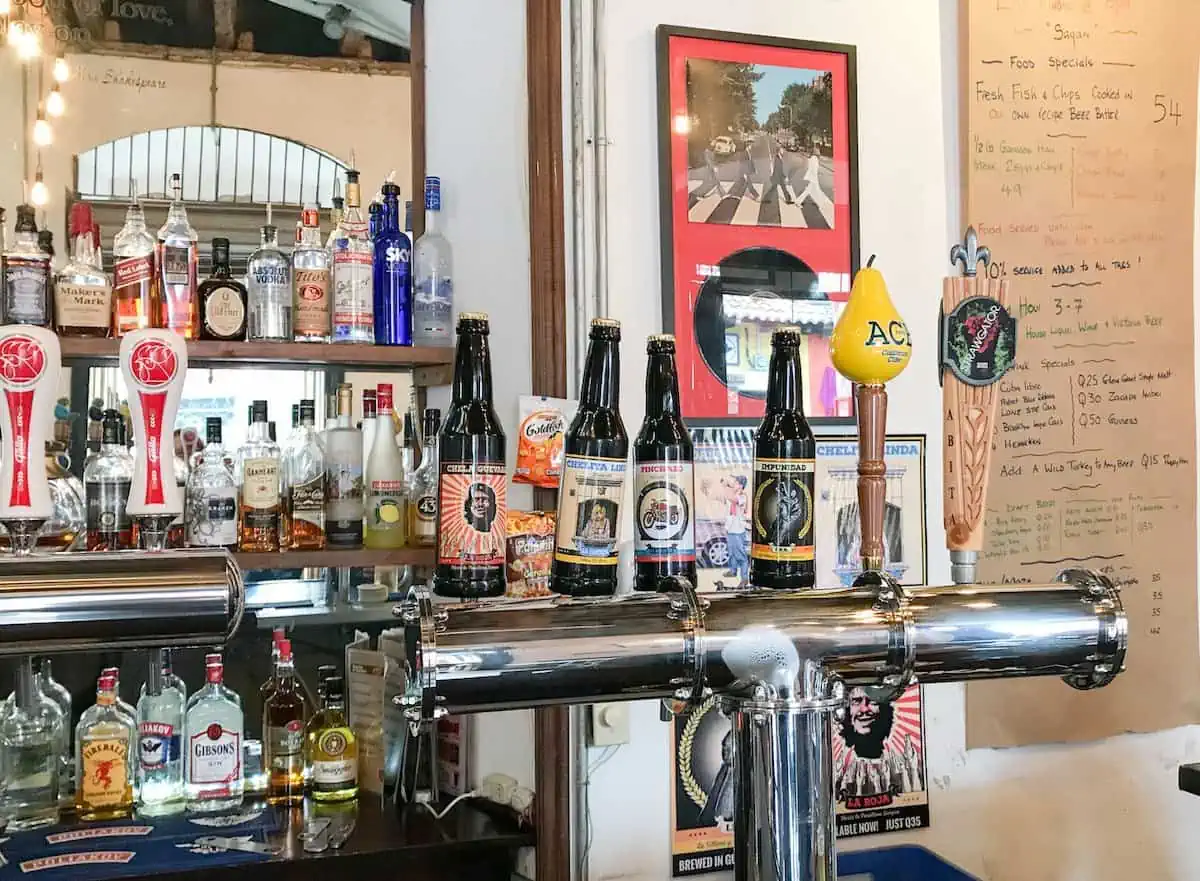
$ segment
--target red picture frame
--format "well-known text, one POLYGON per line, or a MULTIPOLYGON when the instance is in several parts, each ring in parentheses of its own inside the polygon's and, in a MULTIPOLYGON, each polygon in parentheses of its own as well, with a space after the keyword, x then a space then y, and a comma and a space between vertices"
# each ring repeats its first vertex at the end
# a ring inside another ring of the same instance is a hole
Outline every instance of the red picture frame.
POLYGON ((754 424, 763 414, 771 331, 777 326, 800 326, 805 332, 805 412, 813 424, 849 424, 854 420, 852 385, 833 370, 827 342, 859 264, 855 48, 851 46, 662 25, 657 30, 663 327, 676 336, 684 418, 697 425, 754 424))

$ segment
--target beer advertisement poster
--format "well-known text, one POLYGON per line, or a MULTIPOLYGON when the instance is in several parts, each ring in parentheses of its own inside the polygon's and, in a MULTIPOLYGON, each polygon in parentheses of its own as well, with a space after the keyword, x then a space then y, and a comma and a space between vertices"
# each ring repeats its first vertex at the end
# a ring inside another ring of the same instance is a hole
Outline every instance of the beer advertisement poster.
POLYGON ((730 720, 721 713, 714 698, 709 698, 687 716, 675 717, 672 721, 672 877, 684 877, 733 869, 733 799, 732 738, 730 720))

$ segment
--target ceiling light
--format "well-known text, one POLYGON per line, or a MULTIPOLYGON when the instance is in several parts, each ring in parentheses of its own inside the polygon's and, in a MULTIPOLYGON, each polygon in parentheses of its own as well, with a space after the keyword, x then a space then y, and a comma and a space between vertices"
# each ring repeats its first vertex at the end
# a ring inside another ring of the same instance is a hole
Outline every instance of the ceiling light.
POLYGON ((48 188, 44 182, 42 172, 38 171, 35 177, 35 181, 30 192, 30 198, 33 205, 37 207, 42 207, 48 202, 49 194, 48 188))
POLYGON ((57 84, 56 84, 49 93, 46 100, 46 113, 52 117, 61 117, 65 109, 65 101, 57 84))
MULTIPOLYGON (((64 56, 58 55, 54 60, 53 76, 57 83, 64 83, 69 79, 70 69, 64 56)), ((5 0, 0 0, 1 3, 5 0)))
POLYGON ((43 115, 40 110, 34 125, 32 134, 34 143, 39 146, 47 146, 51 144, 53 139, 53 132, 50 125, 43 115))
POLYGON ((37 58, 41 52, 40 36, 35 28, 27 27, 24 28, 17 46, 18 55, 21 60, 26 61, 37 58))

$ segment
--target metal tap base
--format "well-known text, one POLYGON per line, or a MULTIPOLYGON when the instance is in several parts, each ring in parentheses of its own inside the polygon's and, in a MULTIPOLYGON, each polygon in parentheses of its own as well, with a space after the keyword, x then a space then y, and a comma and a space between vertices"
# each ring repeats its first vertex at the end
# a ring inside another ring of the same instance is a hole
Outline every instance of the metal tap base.
POLYGON ((951 568, 951 579, 955 585, 968 585, 977 583, 977 571, 980 552, 972 550, 950 550, 951 568))
POLYGON ((42 518, 32 519, 23 518, 0 521, 0 525, 4 526, 9 538, 12 556, 20 557, 30 556, 36 548, 38 536, 46 520, 42 518))
POLYGON ((179 514, 159 514, 155 515, 141 515, 134 518, 138 527, 138 539, 139 549, 143 551, 157 552, 167 550, 170 525, 178 518, 179 514))

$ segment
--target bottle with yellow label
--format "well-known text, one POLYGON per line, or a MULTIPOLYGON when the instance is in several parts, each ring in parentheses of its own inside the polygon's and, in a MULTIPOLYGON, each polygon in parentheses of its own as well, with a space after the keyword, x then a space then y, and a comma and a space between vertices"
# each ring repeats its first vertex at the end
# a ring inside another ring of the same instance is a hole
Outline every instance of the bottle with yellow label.
POLYGON ((404 547, 407 539, 407 507, 408 501, 403 459, 396 445, 394 423, 391 417, 393 407, 393 387, 389 384, 380 384, 377 389, 378 417, 375 424, 375 438, 369 458, 366 463, 364 545, 368 548, 391 549, 404 547))
POLYGON ((99 678, 96 704, 83 713, 76 729, 76 808, 79 818, 86 821, 116 819, 130 816, 134 802, 132 780, 135 728, 116 707, 116 681, 110 674, 99 678))
POLYGON ((358 743, 354 732, 347 720, 345 711, 344 680, 342 676, 329 676, 324 681, 325 698, 323 707, 310 723, 306 735, 306 758, 309 769, 309 786, 311 798, 319 802, 335 802, 355 799, 358 793, 358 743))

